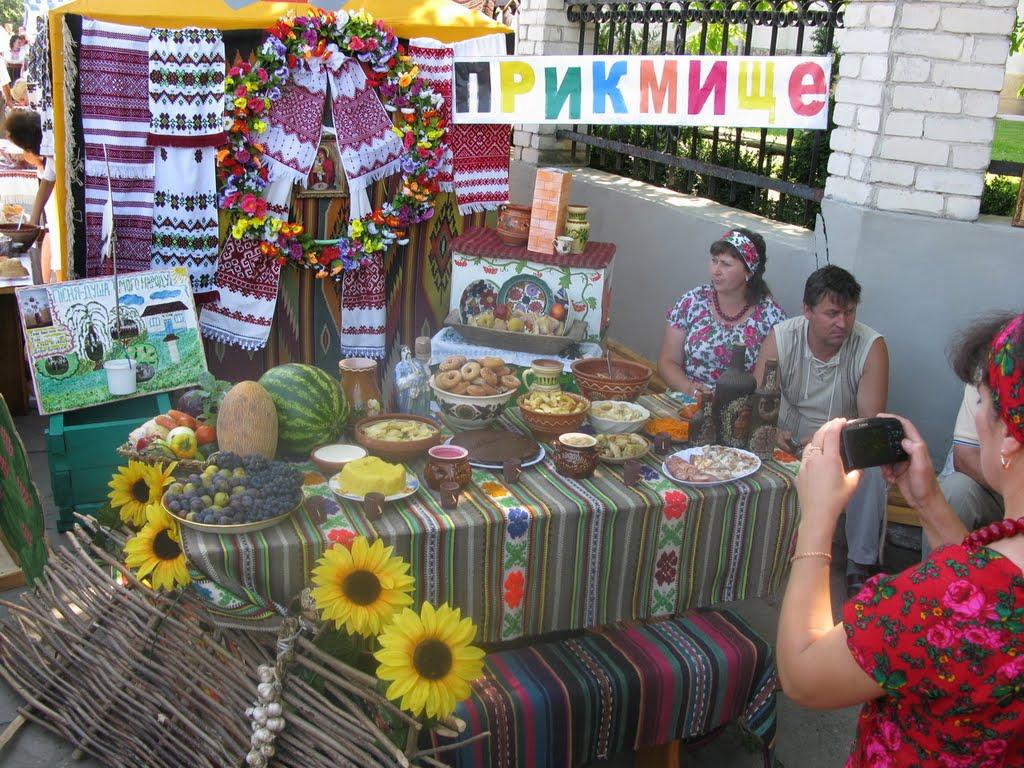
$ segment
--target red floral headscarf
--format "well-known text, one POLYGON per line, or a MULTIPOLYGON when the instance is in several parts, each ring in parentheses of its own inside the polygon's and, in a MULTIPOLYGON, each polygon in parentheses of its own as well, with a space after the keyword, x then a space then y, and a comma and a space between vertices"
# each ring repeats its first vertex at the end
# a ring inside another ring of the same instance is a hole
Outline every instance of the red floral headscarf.
POLYGON ((987 372, 987 383, 992 395, 994 408, 1006 425, 1009 433, 1019 442, 1024 444, 1024 313, 1010 320, 997 334, 991 343, 987 372))
POLYGON ((727 243, 734 247, 739 254, 750 272, 755 274, 760 264, 761 260, 755 244, 748 236, 737 230, 728 230, 718 241, 727 243))

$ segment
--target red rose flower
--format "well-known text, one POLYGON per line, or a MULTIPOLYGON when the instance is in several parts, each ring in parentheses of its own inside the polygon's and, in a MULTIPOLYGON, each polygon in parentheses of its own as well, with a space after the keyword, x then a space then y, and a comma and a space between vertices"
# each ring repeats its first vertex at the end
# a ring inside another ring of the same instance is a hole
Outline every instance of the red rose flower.
POLYGON ((677 519, 683 516, 688 506, 688 498, 684 492, 672 490, 666 493, 664 512, 666 518, 671 519, 677 519))
POLYGON ((525 578, 522 572, 517 570, 510 573, 506 578, 504 584, 505 593, 504 600, 509 608, 516 608, 522 603, 525 582, 525 578))
POLYGON ((350 548, 352 542, 356 536, 355 532, 348 529, 333 529, 327 533, 327 537, 330 542, 343 545, 347 548, 350 548))

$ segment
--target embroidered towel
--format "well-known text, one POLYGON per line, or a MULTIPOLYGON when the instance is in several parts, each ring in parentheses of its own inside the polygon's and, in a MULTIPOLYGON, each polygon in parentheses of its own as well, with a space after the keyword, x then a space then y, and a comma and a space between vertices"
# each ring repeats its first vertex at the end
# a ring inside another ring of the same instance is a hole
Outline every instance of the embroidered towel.
POLYGON ((332 93, 332 112, 340 157, 347 179, 350 198, 350 219, 358 219, 372 211, 367 190, 374 182, 399 170, 404 149, 402 141, 392 130, 392 121, 373 88, 368 85, 360 64, 349 57, 337 71, 330 74, 332 93))
POLYGON ((344 272, 342 283, 341 318, 341 344, 343 357, 369 357, 383 360, 385 353, 386 297, 384 272, 381 257, 375 256, 356 270, 344 272))
POLYGON ((148 45, 148 93, 150 116, 148 143, 155 146, 186 147, 214 147, 225 143, 227 138, 224 128, 225 111, 223 82, 225 74, 225 53, 223 40, 219 30, 190 27, 176 30, 159 28, 151 29, 148 45))
MULTIPOLYGON (((488 125, 462 124, 450 126, 448 137, 453 153, 453 176, 455 193, 460 213, 464 214, 495 209, 509 200, 509 170, 511 125, 488 125)), ((454 43, 454 56, 504 56, 506 52, 504 35, 496 34, 454 43)))
POLYGON ((268 115, 268 126, 262 137, 271 178, 288 177, 294 183, 305 185, 314 161, 321 136, 323 109, 327 88, 327 80, 325 72, 321 70, 313 72, 301 65, 289 70, 289 79, 282 89, 281 97, 273 102, 268 115))
POLYGON ((40 154, 45 157, 54 157, 52 82, 50 71, 50 64, 48 27, 46 17, 38 17, 37 22, 37 31, 23 65, 23 72, 28 85, 29 101, 30 108, 40 114, 42 135, 40 154))
MULTIPOLYGON (((259 241, 250 237, 239 240, 228 235, 218 263, 213 284, 219 297, 202 308, 199 319, 203 336, 252 351, 264 347, 268 339, 276 304, 280 273, 280 265, 260 252, 259 241)), ((270 214, 283 220, 288 217, 292 180, 279 178, 268 185, 264 192, 264 198, 268 201, 270 214)))
MULTIPOLYGON (((153 214, 153 179, 127 178, 111 178, 116 249, 119 272, 131 272, 151 269, 151 257, 153 214)), ((85 174, 86 278, 112 274, 112 260, 102 260, 100 253, 103 208, 107 200, 107 178, 85 174)))
POLYGON ((131 27, 83 18, 79 68, 80 103, 85 147, 85 169, 87 176, 107 177, 103 144, 107 146, 111 176, 118 178, 152 179, 154 171, 153 149, 147 145, 150 121, 147 79, 148 75, 149 31, 139 27, 131 27))
POLYGON ((153 207, 152 244, 151 262, 153 270, 181 266, 188 270, 197 303, 204 303, 212 298, 214 274, 217 261, 219 238, 215 167, 216 148, 199 148, 157 147, 156 151, 153 207))
POLYGON ((454 49, 430 38, 415 38, 410 41, 408 53, 418 68, 420 79, 443 97, 444 102, 439 111, 447 126, 449 133, 445 143, 437 178, 441 191, 451 192, 453 188, 452 167, 453 160, 450 139, 451 126, 452 82, 454 71, 454 49))

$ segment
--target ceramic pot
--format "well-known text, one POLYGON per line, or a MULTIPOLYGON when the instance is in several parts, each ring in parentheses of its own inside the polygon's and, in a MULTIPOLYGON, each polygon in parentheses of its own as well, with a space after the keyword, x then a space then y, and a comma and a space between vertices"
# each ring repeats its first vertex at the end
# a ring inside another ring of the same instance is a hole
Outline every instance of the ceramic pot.
POLYGON ((448 445, 438 445, 428 450, 428 458, 424 471, 424 481, 432 490, 440 491, 443 483, 452 482, 461 490, 468 486, 471 481, 472 473, 468 457, 468 451, 460 446, 448 445))
POLYGON ((499 208, 496 232, 499 238, 507 245, 520 247, 526 245, 529 235, 531 212, 531 208, 527 206, 506 204, 499 208))
POLYGON ((571 252, 575 254, 582 254, 589 239, 589 223, 588 218, 589 206, 583 205, 574 205, 570 204, 567 208, 567 216, 563 234, 573 237, 571 252))
POLYGON ((370 358, 347 358, 338 362, 341 385, 351 409, 350 424, 354 424, 362 418, 379 415, 381 411, 381 394, 377 378, 377 361, 370 358))
POLYGON ((599 460, 597 441, 595 437, 582 433, 565 433, 560 436, 555 443, 554 463, 559 474, 572 479, 586 479, 593 475, 599 460))
POLYGON ((531 368, 524 370, 520 377, 524 385, 528 390, 553 392, 560 390, 560 379, 563 368, 561 361, 548 359, 539 359, 532 361, 531 368))
POLYGON ((717 381, 713 403, 713 414, 716 431, 717 443, 738 448, 745 448, 750 434, 750 397, 756 389, 756 381, 753 375, 745 370, 745 362, 746 348, 741 344, 733 344, 732 349, 732 356, 730 364, 717 381))

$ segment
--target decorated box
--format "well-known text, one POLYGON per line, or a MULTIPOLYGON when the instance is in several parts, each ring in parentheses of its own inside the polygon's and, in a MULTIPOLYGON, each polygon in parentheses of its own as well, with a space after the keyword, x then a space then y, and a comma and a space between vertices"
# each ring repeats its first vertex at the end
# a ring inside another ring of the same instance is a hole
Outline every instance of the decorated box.
POLYGON ((601 341, 609 321, 614 244, 590 241, 582 254, 554 255, 533 252, 524 247, 508 246, 501 241, 493 229, 472 226, 453 241, 450 309, 459 311, 463 323, 481 312, 491 311, 500 304, 540 314, 545 314, 568 323, 578 319, 587 326, 585 341, 601 341))

